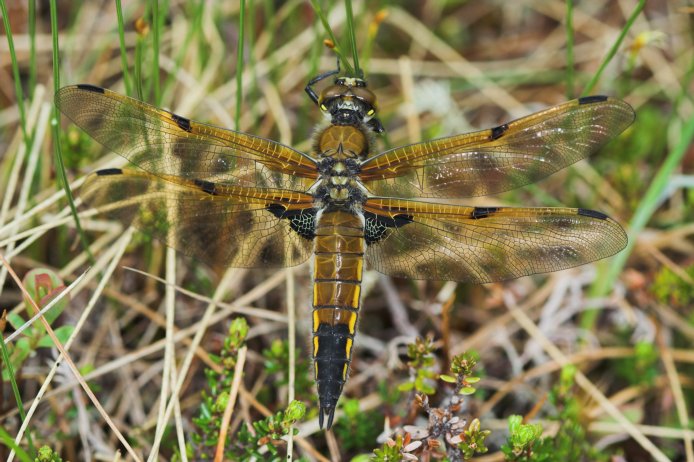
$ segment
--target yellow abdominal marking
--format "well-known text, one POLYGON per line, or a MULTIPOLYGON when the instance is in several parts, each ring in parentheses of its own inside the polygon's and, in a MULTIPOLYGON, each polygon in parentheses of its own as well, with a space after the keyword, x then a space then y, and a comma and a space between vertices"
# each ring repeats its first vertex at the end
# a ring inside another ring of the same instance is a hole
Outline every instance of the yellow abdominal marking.
POLYGON ((352 339, 348 338, 346 344, 346 357, 349 359, 351 355, 351 352, 353 341, 352 339))
MULTIPOLYGON (((357 285, 356 288, 354 292, 354 296, 351 305, 352 307, 357 308, 359 307, 360 293, 361 285, 357 285)), ((354 333, 353 328, 354 323, 352 320, 350 323, 350 333, 354 333)), ((356 314, 352 319, 356 320, 356 314)))
MULTIPOLYGON (((355 334, 355 329, 357 318, 357 314, 355 313, 350 313, 350 318, 348 326, 349 328, 349 333, 353 335, 355 334)), ((350 344, 351 346, 351 340, 349 340, 350 344)), ((348 350, 349 352, 349 347, 348 350)))

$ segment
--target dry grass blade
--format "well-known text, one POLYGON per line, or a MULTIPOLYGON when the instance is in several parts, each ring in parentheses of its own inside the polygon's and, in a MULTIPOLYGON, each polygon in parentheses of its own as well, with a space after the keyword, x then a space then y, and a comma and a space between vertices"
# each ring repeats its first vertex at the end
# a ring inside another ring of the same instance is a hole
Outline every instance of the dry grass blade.
MULTIPOLYGON (((55 347, 59 350, 62 357, 85 392, 94 406, 128 452, 136 461, 140 460, 135 452, 109 416, 105 411, 74 363, 71 359, 64 347, 55 335, 55 333, 49 324, 42 315, 40 318, 55 347)), ((30 295, 26 290, 18 277, 4 257, 0 253, 0 260, 22 292, 25 298, 31 301, 31 304, 36 313, 41 312, 30 295)))
MULTIPOLYGON (((576 383, 582 388, 613 418, 622 425, 622 428, 628 433, 656 460, 660 462, 667 462, 670 460, 664 453, 639 431, 633 423, 627 419, 621 411, 609 400, 605 396, 582 372, 576 371, 576 383)), ((567 357, 540 331, 536 325, 522 310, 518 309, 513 300, 507 296, 506 302, 510 309, 510 313, 514 318, 528 333, 534 339, 540 343, 545 351, 559 364, 563 366, 570 364, 567 357)))
POLYGON ((215 462, 222 462, 224 458, 224 453, 225 443, 227 439, 228 427, 235 406, 243 376, 243 368, 245 364, 247 348, 248 347, 244 346, 239 350, 237 361, 234 372, 234 377, 231 390, 229 392, 229 396, 222 419, 222 425, 220 429, 219 436, 215 453, 215 462))
POLYGON ((88 269, 76 278, 71 284, 66 287, 37 313, 25 323, 14 331, 14 332, 4 339, 4 343, 8 344, 21 334, 24 330, 30 327, 37 319, 41 317, 59 303, 62 299, 70 294, 73 288, 77 286, 88 273, 89 269, 88 269))
MULTIPOLYGON (((687 92, 694 79, 694 46, 688 12, 667 2, 523 0, 513 3, 452 1, 392 4, 380 12, 367 2, 356 3, 353 15, 342 4, 320 1, 336 41, 365 74, 386 132, 368 147, 373 154, 410 143, 493 127, 503 136, 505 122, 562 103, 596 83, 595 93, 626 101, 637 111, 634 124, 596 154, 537 183, 493 197, 463 198, 454 204, 473 207, 570 207, 602 211, 626 228, 639 210, 648 210, 629 231, 630 250, 608 260, 562 272, 479 286, 433 281, 392 279, 364 268, 358 335, 331 433, 325 435, 318 427, 311 351, 313 267, 227 269, 181 257, 123 223, 106 219, 109 205, 79 212, 96 264, 76 244, 76 231, 56 169, 52 147, 61 143, 70 189, 78 195, 89 171, 125 167, 128 160, 102 147, 64 117, 55 133, 50 133, 54 74, 66 85, 86 83, 133 95, 137 86, 144 100, 188 118, 216 126, 238 129, 310 154, 323 116, 303 91, 310 78, 335 68, 335 53, 324 48, 325 28, 306 2, 245 2, 244 42, 239 41, 241 8, 237 2, 172 2, 141 5, 131 2, 64 2, 50 24, 47 5, 0 0, 9 7, 0 47, 0 249, 17 274, 49 267, 69 285, 71 304, 50 324, 83 374, 76 382, 35 320, 53 316, 50 305, 37 315, 7 275, 9 266, 0 267, 0 306, 8 308, 8 353, 20 379, 14 408, 9 404, 0 412, 0 426, 22 450, 33 450, 29 436, 48 445, 64 459, 196 460, 222 440, 238 461, 244 461, 243 430, 278 417, 293 400, 305 403, 308 413, 253 457, 304 458, 323 462, 364 457, 400 430, 430 428, 430 417, 406 388, 415 379, 436 391, 429 398, 429 408, 444 409, 453 392, 451 361, 474 349, 485 375, 469 385, 485 392, 466 396, 457 415, 468 422, 480 415, 481 428, 493 430, 484 460, 501 460, 510 414, 524 414, 524 424, 542 423, 548 443, 559 445, 568 434, 582 452, 598 451, 594 457, 694 461, 689 368, 694 364, 692 314, 694 269, 693 158, 682 133, 692 136, 694 104, 687 92), (241 317, 249 323, 243 369, 234 376, 235 393, 223 431, 210 437, 198 423, 216 390, 207 377, 231 370, 220 363, 229 319, 241 317), (412 337, 434 336, 433 365, 413 367, 407 351, 412 337), (582 371, 571 385, 563 382, 566 363, 582 371), (88 382, 100 402, 84 400, 83 383, 88 382), (59 49, 51 43, 50 28, 60 33, 59 49), (55 69, 50 64, 53 50, 62 60, 55 69), (571 406, 553 400, 569 396, 571 406), (583 433, 570 435, 571 423, 583 433), (578 417, 566 416, 578 406, 578 417)), ((247 231, 220 225, 220 253, 247 231)), ((497 163, 469 181, 502 176, 508 167, 497 163)), ((201 202, 191 205, 202 224, 214 221, 201 202)), ((406 457, 441 457, 426 443, 406 457)), ((437 178, 414 175, 405 181, 441 184, 445 168, 437 178)), ((172 200, 167 218, 175 223, 181 210, 172 200)), ((185 142, 169 145, 176 157, 186 149, 185 142)), ((318 93, 333 83, 332 77, 315 86, 318 93)), ((19 458, 0 446, 0 458, 19 458)), ((417 246, 406 240, 394 254, 417 246)), ((571 133, 580 144, 583 124, 571 133)), ((187 164, 178 173, 193 175, 187 164)), ((530 131, 527 146, 538 141, 530 131)), ((540 143, 528 155, 543 151, 540 143)))

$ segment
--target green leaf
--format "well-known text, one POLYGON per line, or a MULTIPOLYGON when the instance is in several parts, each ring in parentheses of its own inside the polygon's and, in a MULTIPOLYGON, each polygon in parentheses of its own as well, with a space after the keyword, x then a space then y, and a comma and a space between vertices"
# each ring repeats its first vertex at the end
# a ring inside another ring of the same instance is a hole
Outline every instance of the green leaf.
MULTIPOLYGON (((65 289, 65 285, 56 273, 51 270, 44 268, 36 268, 28 272, 23 279, 23 283, 31 298, 40 309, 44 307, 60 294, 65 289)), ((44 314, 44 316, 50 325, 62 312, 67 306, 69 302, 69 294, 60 300, 53 308, 44 314)), ((29 308, 31 301, 25 298, 25 302, 27 305, 27 313, 34 313, 33 308, 29 308)))
POLYGON ((414 387, 414 383, 412 382, 406 382, 401 384, 396 388, 400 391, 411 391, 414 387))
POLYGON ((229 336, 232 345, 236 347, 240 347, 245 339, 248 333, 249 327, 247 322, 245 318, 240 317, 232 320, 229 327, 229 336))
MULTIPOLYGON (((65 344, 74 330, 74 326, 70 325, 64 325, 66 326, 61 326, 55 329, 54 332, 61 344, 65 344)), ((46 334, 41 338, 37 344, 37 347, 53 347, 54 343, 50 336, 46 334)))
POLYGON ((345 401, 344 400, 343 409, 346 417, 353 418, 357 416, 360 412, 360 407, 359 400, 355 399, 349 399, 345 401))
POLYGON ((463 387, 459 392, 459 394, 464 395, 470 395, 475 393, 476 391, 477 390, 473 387, 467 386, 469 387, 463 387))
POLYGON ((509 434, 510 433, 512 434, 516 432, 518 428, 522 423, 523 418, 519 415, 512 415, 508 417, 509 434))
MULTIPOLYGON (((285 420, 291 421, 293 423, 300 420, 304 417, 306 412, 306 408, 305 404, 296 400, 292 400, 294 401, 290 402, 285 413, 285 420)), ((350 401, 356 401, 355 399, 350 401)), ((358 407, 358 401, 357 403, 357 409, 358 407)))
POLYGON ((514 449, 520 451, 532 446, 540 437, 543 431, 541 424, 522 424, 522 416, 514 415, 509 417, 509 425, 510 435, 509 439, 514 449))
POLYGON ((0 426, 0 440, 6 447, 14 450, 17 456, 21 462, 32 462, 32 460, 28 453, 14 442, 14 438, 10 435, 0 426))
POLYGON ((22 327, 26 321, 18 314, 10 312, 7 316, 7 319, 9 323, 14 329, 18 329, 22 327))
POLYGON ((30 343, 29 339, 25 338, 21 338, 15 342, 16 348, 13 356, 16 356, 12 359, 15 359, 17 364, 21 363, 32 351, 31 343, 30 343))
POLYGON ((448 375, 443 374, 438 377, 442 380, 449 383, 456 383, 458 378, 448 375))
POLYGON ((415 383, 415 386, 418 391, 425 394, 430 395, 434 394, 436 390, 435 389, 435 388, 423 380, 422 379, 419 383, 415 383))

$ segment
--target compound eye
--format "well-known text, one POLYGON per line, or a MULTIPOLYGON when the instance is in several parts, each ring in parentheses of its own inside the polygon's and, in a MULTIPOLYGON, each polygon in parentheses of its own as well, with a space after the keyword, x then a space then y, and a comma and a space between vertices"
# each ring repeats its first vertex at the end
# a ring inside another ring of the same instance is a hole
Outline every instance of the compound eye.
POLYGON ((365 104, 368 109, 376 110, 376 95, 367 88, 354 88, 353 92, 356 97, 365 104))

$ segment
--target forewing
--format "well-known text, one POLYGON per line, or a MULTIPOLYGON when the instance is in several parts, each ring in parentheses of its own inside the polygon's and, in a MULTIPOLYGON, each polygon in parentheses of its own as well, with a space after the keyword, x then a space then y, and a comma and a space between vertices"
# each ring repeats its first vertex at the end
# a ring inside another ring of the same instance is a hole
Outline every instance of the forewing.
POLYGON ((384 198, 372 198, 364 205, 367 239, 366 259, 371 268, 390 276, 414 279, 448 280, 472 283, 485 283, 505 280, 538 273, 552 272, 580 265, 613 255, 625 247, 627 238, 621 226, 600 212, 569 208, 527 208, 493 207, 479 208, 384 198))
POLYGON ((624 101, 602 96, 592 96, 571 101, 491 129, 392 149, 366 160, 362 166, 360 176, 369 190, 376 196, 405 197, 458 198, 491 194, 508 190, 537 181, 592 154, 631 124, 634 118, 633 109, 624 101))
POLYGON ((315 216, 310 195, 281 190, 258 190, 253 188, 235 187, 203 180, 182 180, 177 177, 159 177, 137 170, 107 169, 91 174, 82 189, 80 196, 86 203, 98 209, 110 218, 129 224, 185 254, 210 264, 231 267, 282 267, 300 264, 310 256, 312 249, 313 220, 315 216))
POLYGON ((146 171, 159 176, 173 175, 191 179, 200 179, 247 187, 290 189, 303 192, 317 175, 314 161, 305 154, 275 142, 247 134, 224 129, 196 122, 136 100, 105 89, 89 85, 77 85, 61 88, 55 97, 56 104, 65 115, 105 147, 119 154, 146 171))

